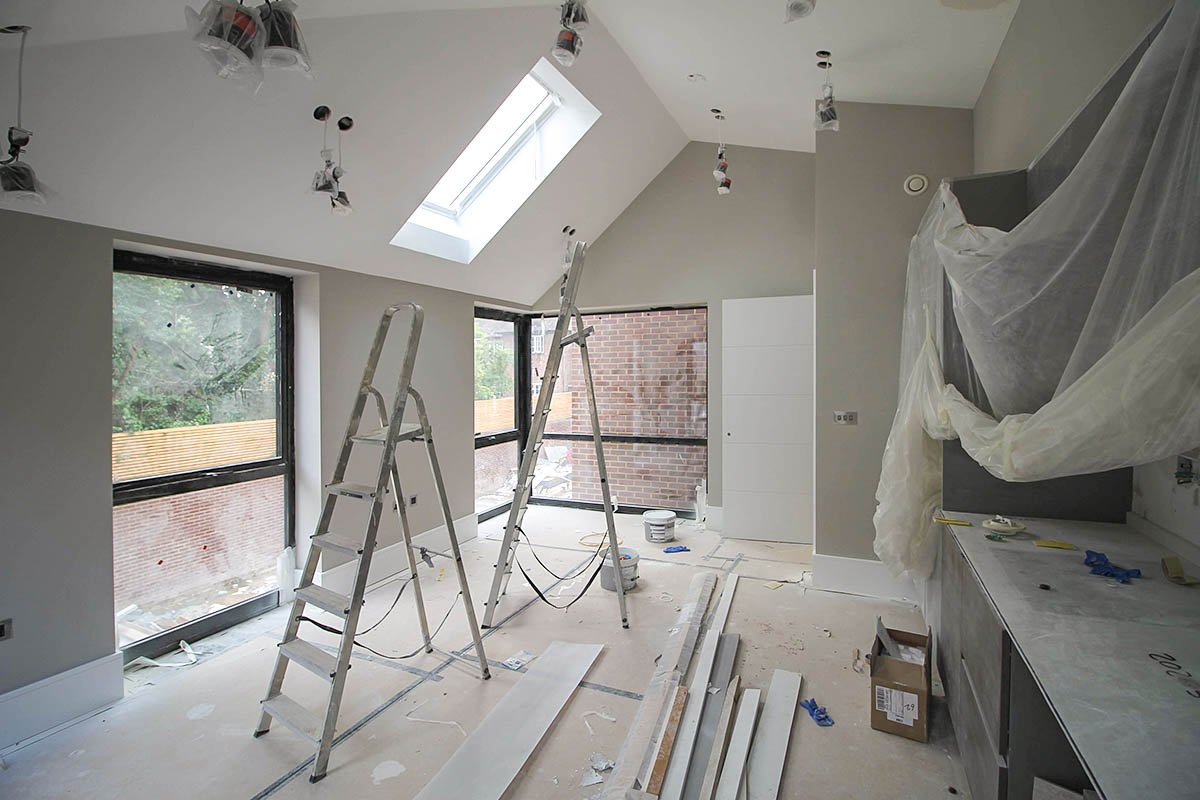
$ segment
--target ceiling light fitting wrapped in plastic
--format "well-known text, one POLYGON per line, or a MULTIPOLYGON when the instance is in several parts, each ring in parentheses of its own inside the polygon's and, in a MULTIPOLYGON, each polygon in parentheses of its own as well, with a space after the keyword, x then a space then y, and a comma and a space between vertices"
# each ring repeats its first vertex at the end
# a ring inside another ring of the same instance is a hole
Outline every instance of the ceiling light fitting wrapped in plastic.
POLYGON ((964 450, 995 477, 1012 482, 1035 481, 1151 463, 1200 447, 1200 172, 1200 1, 1177 2, 1083 157, 1057 190, 1011 232, 969 225, 948 185, 943 184, 921 223, 910 249, 901 348, 899 403, 884 455, 877 493, 875 552, 892 572, 922 580, 932 573, 938 542, 932 518, 941 501, 942 440, 959 438, 964 450), (944 380, 939 340, 944 313, 952 313, 996 419, 985 413, 944 380), (954 308, 942 309, 943 277, 949 280, 954 308))
POLYGON ((311 67, 308 52, 296 16, 297 5, 289 0, 274 0, 256 8, 231 0, 209 0, 199 12, 185 8, 188 32, 220 77, 231 80, 255 91, 262 85, 265 67, 298 71, 308 73, 311 67))
POLYGON ((311 68, 309 54, 296 16, 297 6, 290 0, 275 0, 258 8, 263 25, 264 45, 262 55, 264 67, 310 73, 311 68))

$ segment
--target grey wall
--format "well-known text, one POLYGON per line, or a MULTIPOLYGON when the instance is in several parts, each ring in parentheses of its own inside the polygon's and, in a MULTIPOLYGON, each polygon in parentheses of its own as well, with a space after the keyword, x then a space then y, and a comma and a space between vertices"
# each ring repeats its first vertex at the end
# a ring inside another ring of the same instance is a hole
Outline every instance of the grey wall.
MULTIPOLYGON (((5 386, 0 406, 4 447, 0 460, 0 618, 13 617, 16 637, 0 644, 0 693, 110 654, 115 650, 112 590, 111 439, 111 257, 115 239, 186 249, 197 258, 234 258, 297 274, 298 375, 298 542, 307 543, 322 482, 333 466, 371 336, 383 306, 406 299, 423 304, 427 315, 416 381, 428 400, 453 513, 459 517, 473 512, 472 296, 355 273, 146 238, 70 222, 0 210, 0 239, 5 245, 0 281, 0 327, 5 345, 5 386)), ((441 524, 422 450, 413 446, 400 454, 406 492, 421 496, 413 515, 415 532, 441 524)), ((398 540, 398 526, 389 521, 381 533, 382 545, 398 540)))
POLYGON ((839 104, 841 131, 818 133, 816 161, 817 332, 816 519, 816 551, 824 555, 874 559, 872 518, 882 455, 897 403, 899 347, 908 246, 933 192, 911 198, 902 191, 903 178, 915 172, 928 175, 934 188, 940 179, 970 173, 972 162, 972 127, 970 110, 846 103, 839 104), (834 426, 833 410, 858 410, 858 426, 834 426))
POLYGON ((1169 7, 1172 0, 1029 0, 1019 6, 974 110, 975 172, 1026 168, 1094 91, 1169 7))
MULTIPOLYGON (((717 145, 691 141, 590 247, 578 302, 584 310, 691 303, 709 305, 709 504, 721 506, 721 299, 811 294, 814 259, 814 155, 805 153, 733 146, 727 149, 734 192, 726 196, 717 195, 712 173, 717 145)), ((558 309, 558 285, 554 284, 534 307, 540 310, 558 309)))
POLYGON ((0 337, 4 350, 3 390, 0 396, 0 567, 0 618, 13 618, 14 638, 0 643, 0 693, 114 652, 111 486, 111 238, 104 230, 0 211, 0 240, 4 243, 0 272, 0 337))

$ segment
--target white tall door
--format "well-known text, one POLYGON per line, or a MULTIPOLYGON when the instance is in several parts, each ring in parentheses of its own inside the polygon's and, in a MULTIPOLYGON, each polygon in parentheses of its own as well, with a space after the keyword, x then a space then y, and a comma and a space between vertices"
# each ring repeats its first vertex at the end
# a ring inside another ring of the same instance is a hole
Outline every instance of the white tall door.
POLYGON ((812 295, 728 300, 722 302, 722 343, 723 535, 736 538, 805 543, 813 543, 814 513, 814 304, 812 295))

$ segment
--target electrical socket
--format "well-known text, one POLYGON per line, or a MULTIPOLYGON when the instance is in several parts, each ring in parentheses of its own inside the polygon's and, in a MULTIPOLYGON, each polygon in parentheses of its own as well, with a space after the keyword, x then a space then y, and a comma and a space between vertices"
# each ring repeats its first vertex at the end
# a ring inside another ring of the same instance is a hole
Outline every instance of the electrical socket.
POLYGON ((835 424, 844 425, 857 425, 857 411, 834 411, 834 420, 835 424))
POLYGON ((409 496, 408 501, 408 506, 416 506, 418 499, 418 495, 414 494, 409 496))
POLYGON ((0 641, 11 639, 13 635, 13 627, 12 618, 7 618, 9 619, 0 620, 0 641))

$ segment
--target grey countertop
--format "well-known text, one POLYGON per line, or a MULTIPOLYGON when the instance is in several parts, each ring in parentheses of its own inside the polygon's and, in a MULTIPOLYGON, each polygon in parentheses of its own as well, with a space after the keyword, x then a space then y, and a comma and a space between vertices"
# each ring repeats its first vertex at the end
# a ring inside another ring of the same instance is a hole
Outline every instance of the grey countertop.
MULTIPOLYGON (((949 513, 953 517, 973 521, 973 527, 949 526, 1008 630, 1014 646, 1026 662, 1101 794, 1108 800, 1200 797, 1200 585, 1185 587, 1169 583, 1162 574, 1159 560, 1170 551, 1125 525, 1021 518, 1029 533, 1003 542, 988 541, 980 524, 988 515, 949 513), (1121 568, 1139 568, 1144 576, 1124 585, 1092 574, 1084 562, 1084 550, 1102 551, 1121 568), (1064 540, 1080 547, 1075 551, 1034 547, 1034 538, 1064 540)), ((1185 562, 1189 574, 1200 577, 1200 567, 1185 562)))

